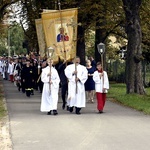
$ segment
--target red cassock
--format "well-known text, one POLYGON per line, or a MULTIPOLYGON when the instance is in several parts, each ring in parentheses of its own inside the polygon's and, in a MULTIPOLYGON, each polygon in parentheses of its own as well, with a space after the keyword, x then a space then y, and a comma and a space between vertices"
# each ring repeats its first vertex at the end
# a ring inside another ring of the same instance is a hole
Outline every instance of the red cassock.
POLYGON ((97 109, 102 111, 104 107, 106 99, 106 93, 100 93, 96 92, 97 102, 97 109))

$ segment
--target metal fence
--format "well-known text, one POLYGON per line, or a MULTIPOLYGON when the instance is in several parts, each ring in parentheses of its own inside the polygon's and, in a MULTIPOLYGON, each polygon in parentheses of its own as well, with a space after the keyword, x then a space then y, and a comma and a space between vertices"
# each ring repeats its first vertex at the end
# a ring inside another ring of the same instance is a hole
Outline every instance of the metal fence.
MULTIPOLYGON (((107 71, 109 78, 110 81, 114 81, 118 82, 125 83, 125 61, 123 60, 109 60, 109 61, 106 66, 107 70, 107 71)), ((150 63, 148 63, 144 61, 142 63, 143 68, 142 73, 143 71, 143 78, 144 86, 146 87, 150 87, 150 63)))

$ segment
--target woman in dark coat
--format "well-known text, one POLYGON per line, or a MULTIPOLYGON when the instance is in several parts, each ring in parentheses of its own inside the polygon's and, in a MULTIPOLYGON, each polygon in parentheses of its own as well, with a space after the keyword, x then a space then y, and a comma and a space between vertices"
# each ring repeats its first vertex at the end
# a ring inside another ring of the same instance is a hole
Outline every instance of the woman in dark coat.
POLYGON ((88 73, 88 78, 85 83, 85 89, 88 100, 88 102, 92 102, 93 104, 94 100, 95 88, 95 82, 93 80, 93 74, 96 69, 94 69, 96 68, 91 66, 91 61, 89 60, 86 61, 86 66, 88 73))

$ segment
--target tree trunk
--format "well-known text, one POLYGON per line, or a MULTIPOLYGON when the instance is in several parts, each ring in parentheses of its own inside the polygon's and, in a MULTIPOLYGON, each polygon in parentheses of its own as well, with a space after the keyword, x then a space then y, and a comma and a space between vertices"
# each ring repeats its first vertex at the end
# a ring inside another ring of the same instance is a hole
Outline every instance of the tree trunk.
POLYGON ((133 93, 144 94, 145 94, 143 82, 142 73, 142 61, 141 63, 142 57, 141 43, 142 37, 140 23, 139 12, 139 8, 141 4, 141 0, 122 0, 123 2, 125 12, 126 20, 126 31, 128 39, 127 51, 126 64, 126 76, 127 94, 133 93))
MULTIPOLYGON (((106 1, 104 1, 103 9, 103 13, 104 12, 102 16, 98 16, 96 19, 96 25, 95 40, 95 58, 96 62, 101 61, 102 63, 101 57, 99 53, 97 48, 97 44, 101 43, 105 44, 105 45, 106 48, 106 42, 105 41, 109 35, 108 33, 107 35, 107 31, 105 26, 107 23, 106 19, 107 13, 108 5, 106 1)), ((106 70, 106 59, 107 47, 106 49, 105 47, 105 51, 103 54, 103 69, 106 70)), ((99 3, 101 6, 100 0, 99 3)))
POLYGON ((84 32, 85 31, 84 28, 82 26, 78 26, 78 31, 77 46, 77 53, 76 53, 78 57, 79 55, 81 62, 82 65, 85 65, 85 47, 84 32))
MULTIPOLYGON (((106 30, 104 28, 100 28, 101 25, 98 21, 96 24, 95 40, 95 60, 96 62, 101 61, 101 57, 99 51, 98 53, 97 44, 102 43, 106 44, 104 43, 106 39, 106 30)), ((106 65, 106 50, 105 48, 105 53, 103 55, 103 65, 104 71, 106 67, 105 63, 106 65)))

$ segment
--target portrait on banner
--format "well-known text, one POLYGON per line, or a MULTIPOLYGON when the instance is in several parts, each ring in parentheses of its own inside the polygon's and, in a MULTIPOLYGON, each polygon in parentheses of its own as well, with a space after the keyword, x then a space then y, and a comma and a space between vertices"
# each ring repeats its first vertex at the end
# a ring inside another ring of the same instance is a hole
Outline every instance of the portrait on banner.
POLYGON ((56 31, 58 31, 58 33, 56 33, 57 37, 57 42, 69 41, 68 28, 63 27, 65 26, 58 25, 58 28, 56 24, 56 31))

